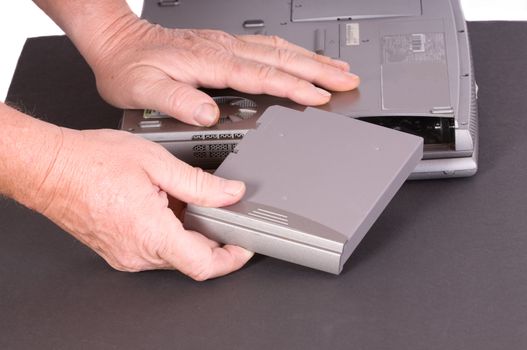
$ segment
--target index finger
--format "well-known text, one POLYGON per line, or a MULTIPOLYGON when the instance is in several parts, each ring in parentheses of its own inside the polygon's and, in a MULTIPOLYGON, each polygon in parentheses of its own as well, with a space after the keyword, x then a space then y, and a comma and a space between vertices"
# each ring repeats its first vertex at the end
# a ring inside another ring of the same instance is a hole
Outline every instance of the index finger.
POLYGON ((294 76, 314 83, 322 87, 335 91, 348 91, 357 87, 359 83, 359 78, 355 75, 332 66, 310 58, 294 51, 282 48, 274 48, 266 45, 258 44, 243 44, 233 46, 233 50, 236 55, 247 60, 253 60, 279 69, 294 76))
POLYGON ((294 44, 282 38, 277 36, 257 35, 239 35, 237 38, 247 43, 260 44, 269 46, 275 48, 289 50, 301 54, 321 63, 330 65, 347 72, 350 68, 350 66, 347 62, 336 59, 323 55, 318 54, 303 47, 294 44))

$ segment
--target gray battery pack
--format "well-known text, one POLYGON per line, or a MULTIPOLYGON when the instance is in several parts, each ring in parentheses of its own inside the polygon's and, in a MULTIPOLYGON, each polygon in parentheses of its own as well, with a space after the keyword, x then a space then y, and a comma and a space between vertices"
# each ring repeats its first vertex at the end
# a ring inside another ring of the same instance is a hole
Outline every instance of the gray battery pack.
POLYGON ((280 106, 272 106, 267 109, 258 120, 257 128, 249 131, 214 174, 226 178, 244 181, 247 188, 244 198, 236 204, 221 208, 210 208, 188 205, 184 220, 185 227, 199 232, 218 242, 237 245, 258 253, 339 275, 348 258, 421 159, 423 155, 423 138, 314 108, 308 108, 303 112, 280 106))

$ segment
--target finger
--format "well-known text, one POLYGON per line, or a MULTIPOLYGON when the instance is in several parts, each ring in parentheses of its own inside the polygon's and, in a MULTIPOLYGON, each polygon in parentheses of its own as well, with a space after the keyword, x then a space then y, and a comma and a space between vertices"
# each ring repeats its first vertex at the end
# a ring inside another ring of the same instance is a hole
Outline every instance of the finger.
POLYGON ((154 157, 150 157, 145 161, 143 165, 153 183, 174 197, 184 202, 209 207, 218 207, 230 205, 240 200, 245 192, 245 186, 243 182, 224 179, 206 172, 199 168, 195 168, 174 157, 165 150, 159 147, 159 153, 154 157))
POLYGON ((355 75, 332 66, 312 59, 306 56, 293 51, 282 48, 277 49, 266 45, 254 44, 249 45, 242 43, 234 47, 235 55, 249 60, 253 59, 262 63, 276 67, 283 71, 300 78, 314 83, 325 88, 335 91, 348 91, 357 87, 359 83, 359 78, 355 75))
POLYGON ((347 62, 336 59, 326 56, 317 54, 300 46, 293 44, 286 40, 282 38, 277 36, 257 35, 241 35, 236 37, 247 43, 260 44, 269 46, 274 48, 285 49, 304 55, 319 62, 324 63, 330 65, 347 72, 350 68, 350 66, 347 62))
POLYGON ((164 246, 158 248, 157 253, 159 257, 178 270, 196 280, 201 281, 225 275, 241 268, 254 254, 240 247, 230 245, 226 245, 222 247, 217 243, 196 232, 185 230, 173 215, 169 214, 164 216, 163 225, 168 229, 172 228, 164 239, 164 246))
POLYGON ((211 97, 204 93, 187 84, 176 81, 161 73, 157 76, 151 76, 142 89, 136 94, 135 99, 136 104, 158 110, 168 115, 172 116, 185 123, 201 126, 210 126, 216 123, 219 118, 219 109, 214 101, 211 97))
POLYGON ((267 94, 275 96, 288 98, 298 103, 306 105, 321 105, 327 103, 331 97, 330 93, 313 85, 313 84, 305 80, 301 79, 272 66, 238 57, 234 56, 221 62, 214 62, 212 68, 214 74, 207 75, 200 83, 201 86, 212 88, 220 88, 229 87, 239 91, 254 94, 267 94))

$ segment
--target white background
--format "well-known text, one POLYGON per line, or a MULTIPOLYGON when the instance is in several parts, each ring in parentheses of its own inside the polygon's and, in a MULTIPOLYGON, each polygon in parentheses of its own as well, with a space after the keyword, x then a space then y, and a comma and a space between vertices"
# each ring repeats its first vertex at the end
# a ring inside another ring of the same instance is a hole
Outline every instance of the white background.
MULTIPOLYGON (((0 101, 4 100, 21 50, 26 38, 29 37, 64 34, 54 23, 29 0, 2 0, 0 6, 0 101)), ((522 20, 527 21, 527 0, 461 0, 467 20, 522 20)), ((127 0, 133 11, 139 14, 142 6, 142 0, 127 0)))

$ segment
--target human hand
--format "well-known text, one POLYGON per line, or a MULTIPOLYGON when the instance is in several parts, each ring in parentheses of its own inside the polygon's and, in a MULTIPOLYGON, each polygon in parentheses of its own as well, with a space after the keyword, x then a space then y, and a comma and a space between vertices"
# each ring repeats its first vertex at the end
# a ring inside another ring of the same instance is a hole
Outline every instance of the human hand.
POLYGON ((112 35, 102 36, 84 52, 95 73, 99 92, 108 102, 123 108, 149 108, 156 109, 190 124, 210 126, 219 119, 219 110, 212 98, 197 89, 197 87, 216 88, 230 88, 253 94, 267 94, 288 98, 304 105, 319 105, 327 103, 331 97, 330 93, 314 85, 335 91, 346 91, 356 88, 359 83, 358 77, 348 72, 349 67, 347 63, 319 55, 275 37, 254 35, 237 37, 220 31, 208 30, 171 29, 156 26, 132 16, 126 16, 106 31, 112 35))
POLYGON ((185 230, 169 206, 168 194, 178 201, 205 206, 223 206, 235 203, 244 195, 245 187, 242 182, 225 180, 188 165, 175 158, 161 146, 124 132, 109 130, 81 131, 62 129, 62 142, 54 162, 38 191, 33 197, 35 201, 30 206, 45 215, 99 254, 115 269, 123 271, 136 271, 156 269, 176 269, 196 280, 204 280, 226 274, 241 268, 253 254, 240 247, 227 245, 222 246, 196 232, 185 230))

